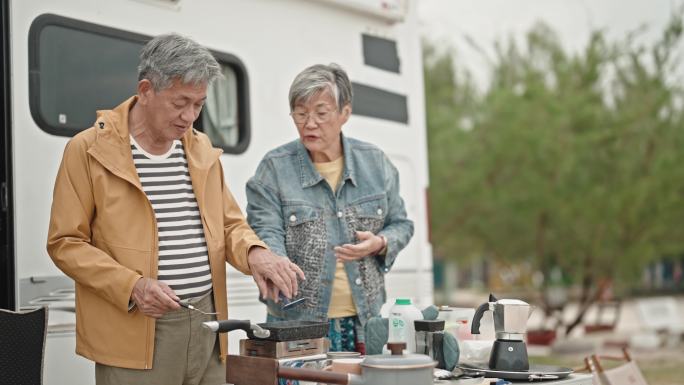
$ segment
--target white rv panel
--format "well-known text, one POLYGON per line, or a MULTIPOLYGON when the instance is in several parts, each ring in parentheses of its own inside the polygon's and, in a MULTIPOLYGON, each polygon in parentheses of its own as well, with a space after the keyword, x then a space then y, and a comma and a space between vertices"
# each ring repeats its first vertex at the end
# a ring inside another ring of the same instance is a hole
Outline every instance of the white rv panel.
MULTIPOLYGON (((63 0, 58 1, 10 0, 12 116, 16 278, 19 283, 19 302, 24 306, 40 304, 37 297, 66 295, 57 290, 70 283, 48 258, 45 248, 53 184, 64 147, 69 138, 48 133, 40 128, 32 117, 29 102, 29 31, 36 18, 44 14, 52 14, 123 31, 150 36, 173 31, 189 36, 214 51, 236 56, 244 65, 248 74, 251 130, 249 147, 242 154, 224 154, 221 159, 229 186, 243 210, 246 205, 244 184, 254 172, 259 161, 268 150, 297 137, 297 132, 290 118, 287 97, 290 82, 299 71, 312 64, 336 62, 345 68, 353 82, 406 96, 408 120, 404 123, 353 114, 344 129, 346 134, 379 145, 390 157, 400 171, 401 189, 409 215, 416 225, 413 239, 401 254, 387 279, 388 297, 412 296, 421 307, 432 303, 432 256, 427 232, 426 191, 428 184, 425 118, 420 40, 415 2, 405 0, 385 1, 289 0, 63 0), (398 74, 364 64, 363 34, 380 37, 395 42, 400 66, 398 74)), ((44 376, 44 384, 86 384, 94 382, 92 364, 74 355, 73 312, 52 312, 44 376)), ((252 280, 229 267, 228 288, 230 317, 262 322, 265 317, 265 307, 257 301, 258 290, 252 280)), ((239 332, 230 336, 230 352, 237 353, 239 332)))

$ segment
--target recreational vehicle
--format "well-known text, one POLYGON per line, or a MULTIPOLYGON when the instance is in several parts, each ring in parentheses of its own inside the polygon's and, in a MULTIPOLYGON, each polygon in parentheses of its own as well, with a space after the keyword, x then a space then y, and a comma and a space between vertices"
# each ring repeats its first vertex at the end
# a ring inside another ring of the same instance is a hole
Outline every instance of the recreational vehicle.
MULTIPOLYGON (((428 238, 426 190, 428 185, 421 50, 415 1, 401 0, 65 0, 2 0, 0 7, 1 52, 0 151, 0 308, 16 310, 48 305, 49 318, 44 367, 44 384, 94 384, 93 363, 75 355, 74 284, 51 261, 45 249, 53 185, 63 150, 70 137, 93 124, 97 109, 110 109, 135 92, 138 55, 143 44, 152 36, 173 31, 189 36, 210 49, 221 64, 224 77, 209 89, 207 104, 194 126, 209 135, 215 146, 221 148, 225 179, 242 208, 246 208, 245 184, 265 152, 298 136, 290 118, 287 98, 288 86, 297 73, 311 64, 336 62, 347 70, 354 85, 353 115, 344 130, 348 135, 380 145, 400 171, 401 191, 410 217, 415 223, 415 234, 387 277, 388 297, 413 297, 420 307, 432 303, 432 256, 428 238)), ((266 308, 258 301, 258 289, 251 278, 227 266, 228 299, 231 318, 264 321, 266 308)), ((230 352, 237 352, 240 334, 231 335, 230 352)))

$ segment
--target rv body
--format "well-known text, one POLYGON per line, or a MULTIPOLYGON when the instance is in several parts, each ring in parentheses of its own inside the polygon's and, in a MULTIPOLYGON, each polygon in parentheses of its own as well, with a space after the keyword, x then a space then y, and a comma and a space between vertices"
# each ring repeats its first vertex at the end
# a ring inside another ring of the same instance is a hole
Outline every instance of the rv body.
MULTIPOLYGON (((299 71, 312 64, 336 62, 346 69, 355 87, 354 113, 344 128, 344 134, 379 145, 399 169, 402 195, 410 218, 415 221, 415 236, 401 253, 386 280, 388 297, 412 297, 422 306, 432 303, 432 258, 428 235, 426 196, 428 181, 421 51, 414 1, 348 0, 121 0, 99 1, 71 0, 50 1, 30 0, 6 0, 1 7, 3 89, 0 188, 2 246, 0 308, 23 309, 45 305, 49 307, 49 323, 44 370, 44 384, 94 384, 93 363, 75 355, 74 308, 73 282, 54 266, 45 250, 53 185, 64 147, 71 136, 95 122, 95 109, 110 109, 135 92, 137 53, 147 38, 173 31, 190 37, 212 50, 223 67, 225 78, 210 90, 206 107, 195 126, 209 134, 215 145, 225 150, 221 157, 227 182, 244 212, 246 183, 266 151, 298 137, 289 115, 287 96, 290 82, 299 71)), ((252 279, 228 266, 227 285, 230 317, 261 322, 265 319, 265 306, 258 301, 258 290, 252 279)), ((230 352, 237 353, 239 333, 231 333, 230 352)))

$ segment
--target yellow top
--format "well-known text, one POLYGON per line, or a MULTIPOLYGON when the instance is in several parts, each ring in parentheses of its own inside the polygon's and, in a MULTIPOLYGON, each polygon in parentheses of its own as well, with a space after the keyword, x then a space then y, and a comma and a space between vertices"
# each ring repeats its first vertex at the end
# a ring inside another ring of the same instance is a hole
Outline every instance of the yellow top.
MULTIPOLYGON (((357 314, 352 296, 348 278, 342 262, 337 261, 336 269, 328 312, 328 318, 338 318, 352 316, 357 314)), ((321 163, 313 163, 316 169, 332 188, 334 193, 336 190, 343 172, 344 164, 344 156, 333 161, 321 163)))

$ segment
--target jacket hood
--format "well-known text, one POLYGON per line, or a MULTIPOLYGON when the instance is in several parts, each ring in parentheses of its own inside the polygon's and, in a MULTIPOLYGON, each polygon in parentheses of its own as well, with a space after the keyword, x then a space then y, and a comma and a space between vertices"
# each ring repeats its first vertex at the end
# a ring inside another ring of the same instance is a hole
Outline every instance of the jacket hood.
MULTIPOLYGON (((128 120, 130 111, 138 100, 138 96, 133 96, 111 110, 97 110, 97 118, 94 125, 96 132, 96 139, 87 151, 95 158, 114 173, 140 187, 139 179, 132 158, 130 145, 128 120)), ((222 150, 213 148, 207 136, 192 127, 181 138, 189 165, 198 170, 208 170, 220 157, 222 150)))

